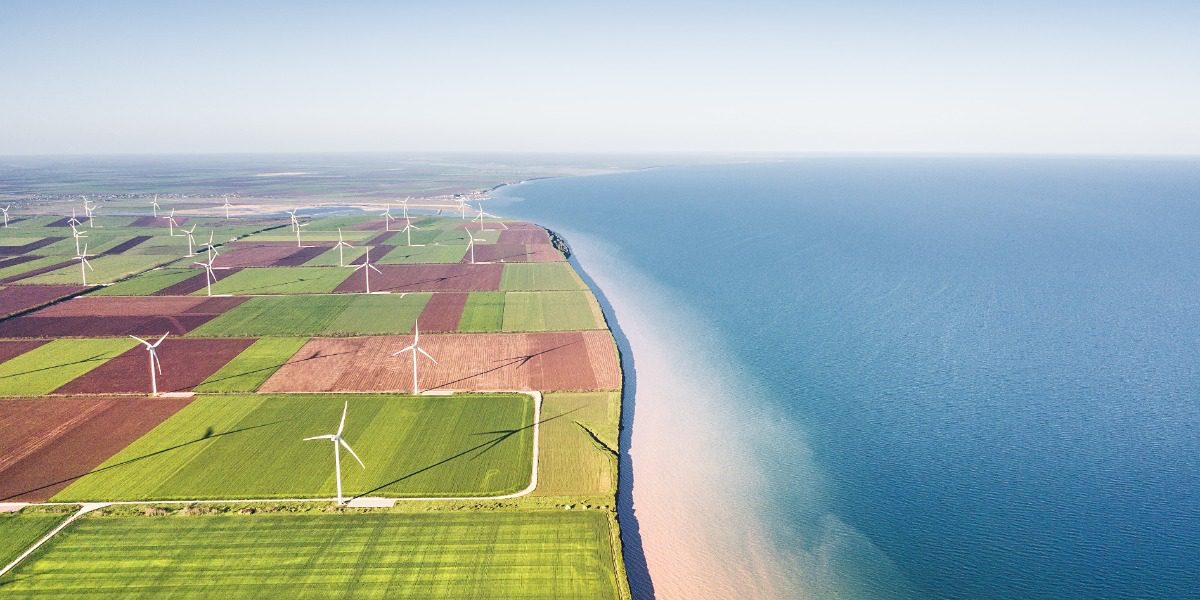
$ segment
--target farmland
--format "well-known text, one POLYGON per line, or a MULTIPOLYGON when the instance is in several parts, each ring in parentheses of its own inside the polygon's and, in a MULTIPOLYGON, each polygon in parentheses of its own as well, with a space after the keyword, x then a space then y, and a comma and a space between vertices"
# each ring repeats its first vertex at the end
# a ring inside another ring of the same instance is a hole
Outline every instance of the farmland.
POLYGON ((207 322, 242 303, 247 298, 141 297, 111 297, 90 295, 77 298, 34 312, 0 322, 0 337, 29 337, 56 336, 60 337, 91 336, 160 335, 165 332, 183 334, 207 322))
POLYGON ((620 394, 616 392, 592 392, 588 393, 563 393, 547 394, 544 398, 542 436, 538 488, 532 493, 543 496, 603 496, 615 492, 617 460, 616 453, 620 412, 620 394))
POLYGON ((265 337, 259 339, 198 386, 194 391, 209 393, 232 392, 253 392, 271 375, 294 355, 307 340, 307 338, 275 338, 265 337))
POLYGON ((198 327, 192 334, 196 336, 286 336, 391 334, 410 331, 429 298, 428 294, 388 295, 347 295, 254 297, 247 299, 245 303, 198 327))
POLYGON ((54 340, 0 364, 0 396, 22 396, 46 394, 74 379, 98 367, 134 346, 136 342, 128 338, 106 339, 54 340))
POLYGON ((154 269, 107 287, 98 290, 94 295, 101 296, 133 296, 150 295, 188 279, 203 276, 203 271, 196 269, 154 269))
POLYGON ((586 286, 578 275, 568 263, 555 262, 557 263, 517 263, 504 265, 504 269, 500 289, 507 291, 568 290, 587 290, 586 286))
POLYGON ((27 509, 22 511, 13 513, 0 513, 0 566, 7 564, 34 542, 39 539, 69 516, 60 512, 48 512, 44 510, 32 509, 27 509))
POLYGON ((86 597, 91 598, 303 598, 357 596, 425 599, 458 598, 549 598, 608 599, 617 597, 618 581, 608 517, 600 511, 558 511, 524 513, 502 512, 320 515, 292 514, 131 517, 88 516, 74 524, 0 582, 7 595, 34 598, 86 597), (336 551, 330 551, 331 540, 336 540, 336 551))
MULTIPOLYGON (((271 267, 247 269, 225 276, 218 275, 218 281, 212 285, 212 294, 220 294, 245 295, 323 293, 331 292, 352 273, 349 269, 333 267, 271 267)), ((196 294, 205 294, 205 290, 198 290, 196 294)))
POLYGON ((442 397, 286 395, 199 396, 180 412, 102 464, 97 471, 80 479, 55 496, 56 501, 107 499, 146 500, 188 498, 273 498, 334 496, 335 488, 330 445, 325 441, 302 441, 306 437, 330 433, 337 425, 345 402, 349 402, 350 414, 344 436, 368 465, 364 468, 352 462, 342 464, 346 493, 391 496, 489 496, 515 492, 528 486, 531 468, 533 403, 529 396, 508 394, 442 397))
MULTIPOLYGON (((89 262, 94 270, 87 271, 87 282, 92 283, 109 283, 135 273, 147 270, 164 262, 163 257, 135 255, 109 255, 90 258, 89 262)), ((72 265, 22 280, 21 284, 76 284, 81 282, 80 268, 77 261, 72 261, 72 265)))
MULTIPOLYGON (((166 338, 158 348, 157 354, 162 371, 157 377, 157 385, 160 392, 179 392, 190 391, 248 347, 254 341, 249 339, 204 339, 166 338)), ((114 393, 150 393, 149 357, 143 347, 139 345, 55 390, 59 394, 114 393)))

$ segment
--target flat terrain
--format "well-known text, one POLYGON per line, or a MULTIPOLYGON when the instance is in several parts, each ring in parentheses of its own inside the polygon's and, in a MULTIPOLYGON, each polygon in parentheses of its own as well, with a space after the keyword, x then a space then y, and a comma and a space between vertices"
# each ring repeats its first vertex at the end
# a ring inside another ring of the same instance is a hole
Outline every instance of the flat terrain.
POLYGON ((0 396, 22 396, 47 394, 65 384, 97 368, 133 347, 137 342, 129 338, 52 340, 0 364, 0 396))
POLYGON ((531 474, 533 401, 526 395, 499 394, 444 397, 286 395, 200 396, 179 413, 105 462, 99 471, 82 478, 55 496, 56 501, 111 499, 139 500, 164 499, 333 497, 335 490, 332 448, 328 440, 302 441, 307 437, 335 432, 346 400, 350 407, 344 437, 366 464, 365 469, 343 452, 343 481, 347 495, 362 494, 405 497, 502 495, 526 488, 531 474))
POLYGON ((336 597, 438 599, 484 598, 613 599, 619 594, 607 515, 600 511, 518 512, 312 515, 308 514, 222 515, 191 517, 84 517, 0 581, 6 597, 23 598, 323 598, 336 597))
POLYGON ((187 398, 54 398, 0 399, 0 456, 0 501, 46 501, 73 480, 91 471, 98 465, 188 404, 187 398))
POLYGON ((208 377, 202 384, 195 388, 195 392, 253 392, 280 367, 288 362, 307 340, 307 338, 260 338, 215 373, 208 377))
MULTIPOLYGON (((200 384, 253 343, 252 339, 192 339, 167 337, 157 349, 157 353, 162 372, 157 375, 157 385, 160 393, 189 391, 200 384)), ((57 394, 120 393, 151 393, 151 384, 149 370, 149 358, 144 346, 138 344, 115 358, 55 390, 57 394)))
POLYGON ((35 542, 68 517, 68 514, 42 512, 28 509, 13 513, 0 513, 0 566, 6 565, 35 542))
MULTIPOLYGON (((295 294, 332 292, 343 281, 352 274, 350 269, 334 267, 273 267, 271 268, 249 268, 227 275, 217 272, 218 280, 212 287, 212 294, 252 295, 267 294, 295 294)), ((206 294, 203 288, 195 293, 206 294)))
MULTIPOLYGON (((422 359, 418 375, 422 389, 457 390, 513 390, 566 391, 617 390, 621 386, 620 372, 615 344, 607 331, 595 331, 515 334, 442 334, 421 336, 421 344, 439 363, 435 365, 422 359)), ((390 356, 411 342, 412 338, 404 336, 313 338, 297 353, 296 358, 312 358, 283 366, 260 389, 265 392, 336 391, 386 392, 411 390, 411 358, 390 356)))
POLYGON ((186 333, 246 301, 245 297, 124 297, 84 296, 60 303, 38 311, 0 322, 0 337, 45 337, 124 336, 128 335, 157 336, 168 332, 177 335, 186 333))
POLYGON ((203 324, 191 333, 195 336, 302 336, 323 335, 327 336, 392 334, 411 331, 415 321, 425 307, 429 294, 348 295, 253 297, 245 299, 245 303, 203 324))

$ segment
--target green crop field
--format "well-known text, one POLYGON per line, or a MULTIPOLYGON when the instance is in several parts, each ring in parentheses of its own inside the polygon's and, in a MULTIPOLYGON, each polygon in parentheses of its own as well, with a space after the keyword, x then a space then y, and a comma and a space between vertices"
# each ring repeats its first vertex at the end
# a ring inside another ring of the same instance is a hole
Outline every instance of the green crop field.
POLYGON ((543 599, 613 599, 618 597, 617 568, 608 517, 600 511, 556 511, 552 512, 489 512, 325 515, 280 513, 276 514, 149 517, 90 516, 80 519, 0 581, 6 597, 37 598, 329 598, 333 597, 433 599, 468 598, 543 599))
POLYGON ((611 495, 616 486, 618 434, 620 415, 620 392, 593 392, 589 393, 557 393, 544 395, 539 462, 539 483, 533 494, 544 496, 588 496, 611 495))
MULTIPOLYGON (((285 227, 280 229, 275 229, 245 237, 243 241, 252 242, 276 242, 281 241, 296 242, 296 234, 289 228, 285 227)), ((315 230, 311 227, 305 226, 301 232, 301 242, 337 242, 339 233, 335 230, 315 230)), ((355 245, 359 242, 365 242, 384 232, 381 219, 379 230, 368 231, 343 229, 342 236, 345 241, 355 245)), ((288 220, 285 215, 284 221, 288 220)))
POLYGON ((571 290, 586 290, 586 286, 569 263, 559 262, 552 263, 508 263, 504 267, 501 284, 501 289, 507 291, 571 290))
MULTIPOLYGON (((164 262, 164 258, 159 256, 131 255, 117 255, 99 256, 87 259, 93 268, 87 272, 87 281, 90 284, 109 283, 135 273, 149 269, 164 262)), ((81 280, 80 268, 76 260, 72 265, 26 279, 22 280, 18 283, 41 284, 78 284, 81 280)), ((65 260, 71 260, 68 256, 65 260)))
POLYGON ((468 248, 464 245, 442 245, 410 246, 400 245, 378 260, 379 263, 386 264, 442 263, 456 263, 461 262, 468 248))
MULTIPOLYGON (((43 512, 33 509, 27 509, 12 513, 0 513, 0 566, 6 565, 22 552, 69 516, 68 514, 48 512, 43 512)), ((0 581, 0 587, 4 582, 0 581)))
POLYGON ((344 438, 360 454, 366 469, 343 453, 343 479, 347 495, 361 494, 408 497, 443 496, 491 496, 516 492, 528 486, 531 468, 533 401, 526 395, 507 394, 424 397, 337 394, 333 395, 289 395, 201 396, 163 423, 55 496, 56 501, 121 499, 126 500, 171 499, 330 497, 336 492, 332 448, 327 440, 302 441, 306 437, 335 432, 346 400, 350 405, 344 438))
POLYGON ((64 339, 54 340, 0 364, 0 395, 7 396, 39 395, 48 393, 119 355, 138 343, 127 337, 106 339, 64 339))
MULTIPOLYGON (((0 278, 6 278, 29 272, 39 268, 64 262, 71 259, 67 256, 44 256, 34 260, 0 268, 0 278)), ((76 271, 76 276, 78 279, 78 274, 76 271)))
POLYGON ((604 322, 598 305, 588 291, 544 291, 542 292, 510 292, 505 295, 503 330, 511 332, 528 331, 548 331, 598 329, 604 328, 604 322))
POLYGON ((303 345, 309 338, 260 338, 249 347, 211 376, 193 391, 201 393, 254 392, 280 367, 288 361, 303 345))
POLYGON ((468 332, 494 332, 501 331, 503 327, 505 296, 504 292, 474 292, 469 295, 458 325, 459 331, 468 332))
MULTIPOLYGON (((339 258, 338 249, 334 248, 304 263, 304 266, 317 266, 334 267, 339 266, 339 258)), ((366 252, 366 247, 355 245, 354 247, 341 249, 345 265, 349 265, 356 259, 361 256, 366 252)))
POLYGON ((0 247, 22 246, 42 240, 46 236, 38 235, 5 235, 0 237, 0 247))
POLYGON ((150 295, 170 286, 195 276, 202 275, 203 271, 196 269, 154 269, 96 291, 94 295, 123 296, 137 296, 150 295))
MULTIPOLYGON (((333 267, 267 267, 265 268, 248 268, 223 277, 219 274, 220 279, 212 286, 212 294, 252 295, 263 294, 287 294, 330 293, 353 272, 349 269, 333 267)), ((205 294, 206 290, 200 290, 197 294, 205 294)))
POLYGON ((403 294, 349 294, 314 296, 265 296, 252 298, 189 333, 192 337, 233 336, 237 337, 258 336, 335 336, 408 333, 430 296, 427 292, 403 294))

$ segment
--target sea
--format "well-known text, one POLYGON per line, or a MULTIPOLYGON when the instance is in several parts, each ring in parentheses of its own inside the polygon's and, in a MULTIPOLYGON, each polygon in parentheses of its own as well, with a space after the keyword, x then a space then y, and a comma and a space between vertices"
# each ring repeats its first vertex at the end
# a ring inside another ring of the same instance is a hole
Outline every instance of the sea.
POLYGON ((1200 161, 1196 158, 818 157, 777 162, 657 168, 626 173, 535 181, 499 189, 496 212, 537 221, 563 234, 574 250, 577 263, 599 290, 624 349, 630 394, 626 401, 621 506, 630 578, 637 596, 668 598, 932 598, 937 599, 1200 598, 1200 161))

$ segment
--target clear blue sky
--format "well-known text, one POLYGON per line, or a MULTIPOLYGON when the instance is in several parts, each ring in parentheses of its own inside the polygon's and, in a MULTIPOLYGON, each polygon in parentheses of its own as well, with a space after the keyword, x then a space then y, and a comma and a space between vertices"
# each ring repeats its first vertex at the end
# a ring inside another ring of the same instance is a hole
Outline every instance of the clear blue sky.
POLYGON ((390 2, 386 3, 200 2, 30 2, 6 0, 0 12, 0 154, 54 153, 286 151, 620 151, 1200 153, 1200 1, 1062 2, 877 1, 869 2, 390 2))

